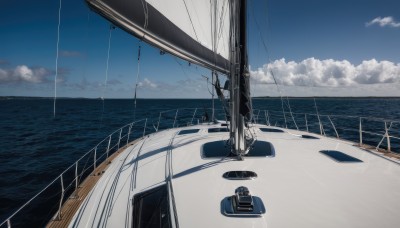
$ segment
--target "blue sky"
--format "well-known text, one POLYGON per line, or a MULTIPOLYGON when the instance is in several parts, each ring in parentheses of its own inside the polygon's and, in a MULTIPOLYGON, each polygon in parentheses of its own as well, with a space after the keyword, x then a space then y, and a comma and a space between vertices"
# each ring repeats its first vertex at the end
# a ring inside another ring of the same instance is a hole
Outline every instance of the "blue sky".
MULTIPOLYGON (((249 0, 249 54, 252 77, 252 94, 256 96, 275 96, 280 94, 294 96, 398 96, 400 87, 400 0, 271 0, 267 1, 249 0), (280 87, 280 92, 273 86, 272 70, 280 87), (265 51, 261 38, 267 46, 269 53, 265 51)), ((105 87, 107 54, 109 31, 109 23, 88 9, 82 0, 63 0, 61 10, 59 73, 56 96, 69 97, 133 98, 137 67, 137 52, 139 41, 119 29, 112 30, 108 78, 105 87)), ((0 1, 0 96, 39 96, 52 97, 54 93, 54 80, 59 0, 27 1, 0 1)), ((210 72, 169 55, 160 55, 158 50, 142 42, 142 51, 138 97, 147 98, 168 98, 172 97, 195 98, 210 97, 205 79, 201 75, 209 76, 210 72)))

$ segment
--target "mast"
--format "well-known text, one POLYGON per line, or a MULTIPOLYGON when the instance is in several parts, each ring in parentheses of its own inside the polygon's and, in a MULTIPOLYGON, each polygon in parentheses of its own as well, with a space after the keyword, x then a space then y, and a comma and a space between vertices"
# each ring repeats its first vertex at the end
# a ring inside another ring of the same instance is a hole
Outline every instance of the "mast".
POLYGON ((250 108, 251 110, 249 91, 249 79, 247 55, 246 21, 246 0, 233 0, 231 6, 232 7, 231 12, 232 17, 231 20, 231 67, 230 96, 231 114, 230 137, 233 153, 237 155, 241 160, 241 156, 248 152, 249 145, 247 145, 244 130, 245 126, 245 116, 249 121, 250 108))
POLYGON ((252 141, 245 137, 245 121, 250 121, 251 106, 247 60, 246 33, 246 0, 204 1, 188 1, 120 0, 86 0, 90 8, 117 26, 143 41, 180 58, 230 76, 230 143, 232 147, 232 152, 240 157, 247 153, 252 141))

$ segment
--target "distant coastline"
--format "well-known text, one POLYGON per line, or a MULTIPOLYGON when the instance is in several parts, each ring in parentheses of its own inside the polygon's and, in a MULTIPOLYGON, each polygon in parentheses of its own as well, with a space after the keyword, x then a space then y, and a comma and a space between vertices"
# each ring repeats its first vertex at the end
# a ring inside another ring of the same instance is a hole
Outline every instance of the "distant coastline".
MULTIPOLYGON (((297 96, 286 96, 283 98, 296 99, 314 99, 312 98, 321 99, 400 99, 400 96, 351 96, 347 97, 333 96, 317 96, 313 97, 297 96)), ((37 100, 44 99, 42 100, 54 99, 53 97, 49 97, 21 96, 0 96, 0 100, 37 100)), ((196 100, 207 100, 212 98, 138 98, 138 100, 191 100, 189 99, 196 100)), ((95 98, 75 97, 58 97, 57 100, 62 99, 79 99, 96 100, 100 100, 103 98, 95 98)), ((261 96, 257 97, 252 97, 252 99, 278 99, 281 97, 275 96, 261 96)), ((134 98, 104 98, 107 100, 129 100, 134 98)), ((217 99, 219 98, 214 98, 217 99)))

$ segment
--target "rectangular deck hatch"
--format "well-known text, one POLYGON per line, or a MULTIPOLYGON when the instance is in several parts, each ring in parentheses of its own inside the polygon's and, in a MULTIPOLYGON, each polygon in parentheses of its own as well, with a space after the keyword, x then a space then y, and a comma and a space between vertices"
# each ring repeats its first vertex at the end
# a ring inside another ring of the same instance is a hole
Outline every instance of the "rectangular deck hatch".
POLYGON ((208 133, 214 133, 225 132, 229 132, 229 129, 225 127, 220 127, 222 128, 210 128, 208 129, 208 133))
POLYGON ((266 132, 279 133, 284 133, 284 131, 280 129, 274 128, 259 128, 262 132, 266 132))
POLYGON ((169 202, 168 192, 166 184, 161 186, 144 192, 139 193, 134 196, 133 205, 133 220, 132 227, 136 228, 159 227, 172 228, 171 220, 169 202))
MULTIPOLYGON (((203 145, 202 147, 201 156, 203 159, 206 158, 214 158, 231 157, 235 157, 238 155, 233 154, 230 147, 225 140, 220 140, 218 141, 208 142, 203 145)), ((270 142, 256 140, 254 143, 247 154, 244 155, 244 157, 274 157, 275 155, 275 150, 273 146, 270 142)))
POLYGON ((333 150, 321 150, 320 153, 324 154, 329 157, 338 162, 350 163, 354 163, 363 162, 362 160, 356 158, 339 151, 333 150))
POLYGON ((180 135, 191 134, 199 132, 200 129, 188 129, 186 130, 182 130, 177 134, 180 135))

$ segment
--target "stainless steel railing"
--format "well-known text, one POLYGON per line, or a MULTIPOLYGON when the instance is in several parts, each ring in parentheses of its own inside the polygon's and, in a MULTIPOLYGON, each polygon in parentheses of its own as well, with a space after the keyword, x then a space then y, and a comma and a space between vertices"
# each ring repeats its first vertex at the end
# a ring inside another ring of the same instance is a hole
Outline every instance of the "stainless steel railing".
POLYGON ((101 141, 94 147, 83 155, 53 180, 45 187, 25 203, 0 224, 0 227, 6 226, 10 228, 12 224, 12 219, 26 207, 30 204, 46 191, 58 182, 60 182, 61 190, 60 199, 58 205, 58 209, 53 219, 61 219, 61 209, 63 202, 68 194, 66 193, 73 191, 70 198, 77 198, 76 194, 82 179, 89 173, 94 171, 99 163, 103 162, 113 153, 117 151, 122 147, 128 144, 133 132, 132 130, 134 126, 139 126, 139 128, 143 128, 143 133, 140 135, 145 136, 147 119, 142 119, 125 125, 113 132, 101 141), (72 172, 74 173, 73 179, 66 186, 66 174, 72 172), (88 159, 93 158, 92 163, 88 166, 88 159), (82 162, 86 159, 86 162, 82 162))
POLYGON ((376 150, 384 149, 388 152, 393 152, 400 153, 400 121, 396 120, 371 117, 362 117, 346 115, 327 115, 308 113, 293 113, 270 110, 254 110, 254 122, 264 124, 271 126, 276 126, 289 129, 295 129, 304 131, 317 133, 321 135, 345 139, 356 142, 361 146, 365 146, 369 145, 375 147, 376 150), (293 118, 291 123, 291 118, 284 118, 284 115, 291 115, 293 118))
POLYGON ((32 204, 35 200, 40 201, 38 198, 51 188, 55 187, 60 189, 60 198, 57 204, 57 210, 53 219, 62 219, 61 208, 67 197, 74 198, 78 198, 77 191, 82 180, 89 175, 93 175, 98 165, 105 161, 115 152, 127 144, 133 139, 143 137, 148 134, 165 129, 198 124, 204 120, 203 114, 199 112, 199 108, 183 108, 181 109, 173 109, 159 112, 158 117, 138 120, 125 125, 111 133, 90 150, 83 155, 54 179, 46 186, 9 216, 0 224, 0 227, 12 227, 12 220, 24 210, 28 206, 32 204), (59 181, 59 187, 56 186, 59 181), (150 124, 153 124, 152 128, 150 124))
MULTIPOLYGON (((61 219, 61 207, 67 196, 73 198, 77 198, 77 190, 82 179, 94 172, 96 169, 97 165, 107 160, 110 155, 129 143, 133 139, 143 137, 147 134, 170 128, 185 126, 195 125, 205 121, 211 121, 211 119, 206 120, 204 113, 212 109, 188 108, 161 111, 157 117, 143 119, 129 123, 111 133, 90 150, 83 155, 53 180, 44 188, 25 203, 0 224, 0 227, 11 227, 12 221, 23 209, 29 205, 47 190, 59 181, 61 190, 56 213, 53 219, 61 219), (72 179, 66 176, 72 175, 72 179)), ((326 115, 306 113, 291 113, 271 110, 253 109, 253 122, 270 126, 276 126, 285 128, 317 133, 322 135, 345 139, 352 141, 358 142, 360 146, 374 144, 377 150, 383 148, 390 152, 398 152, 400 141, 400 121, 369 117, 363 117, 339 115, 326 115), (366 136, 372 136, 379 137, 375 141, 366 136), (285 118, 285 115, 291 115, 293 118, 285 118), (396 151, 392 151, 395 144, 396 151)), ((225 115, 223 109, 215 109, 216 118, 220 120, 225 120, 225 115)))

